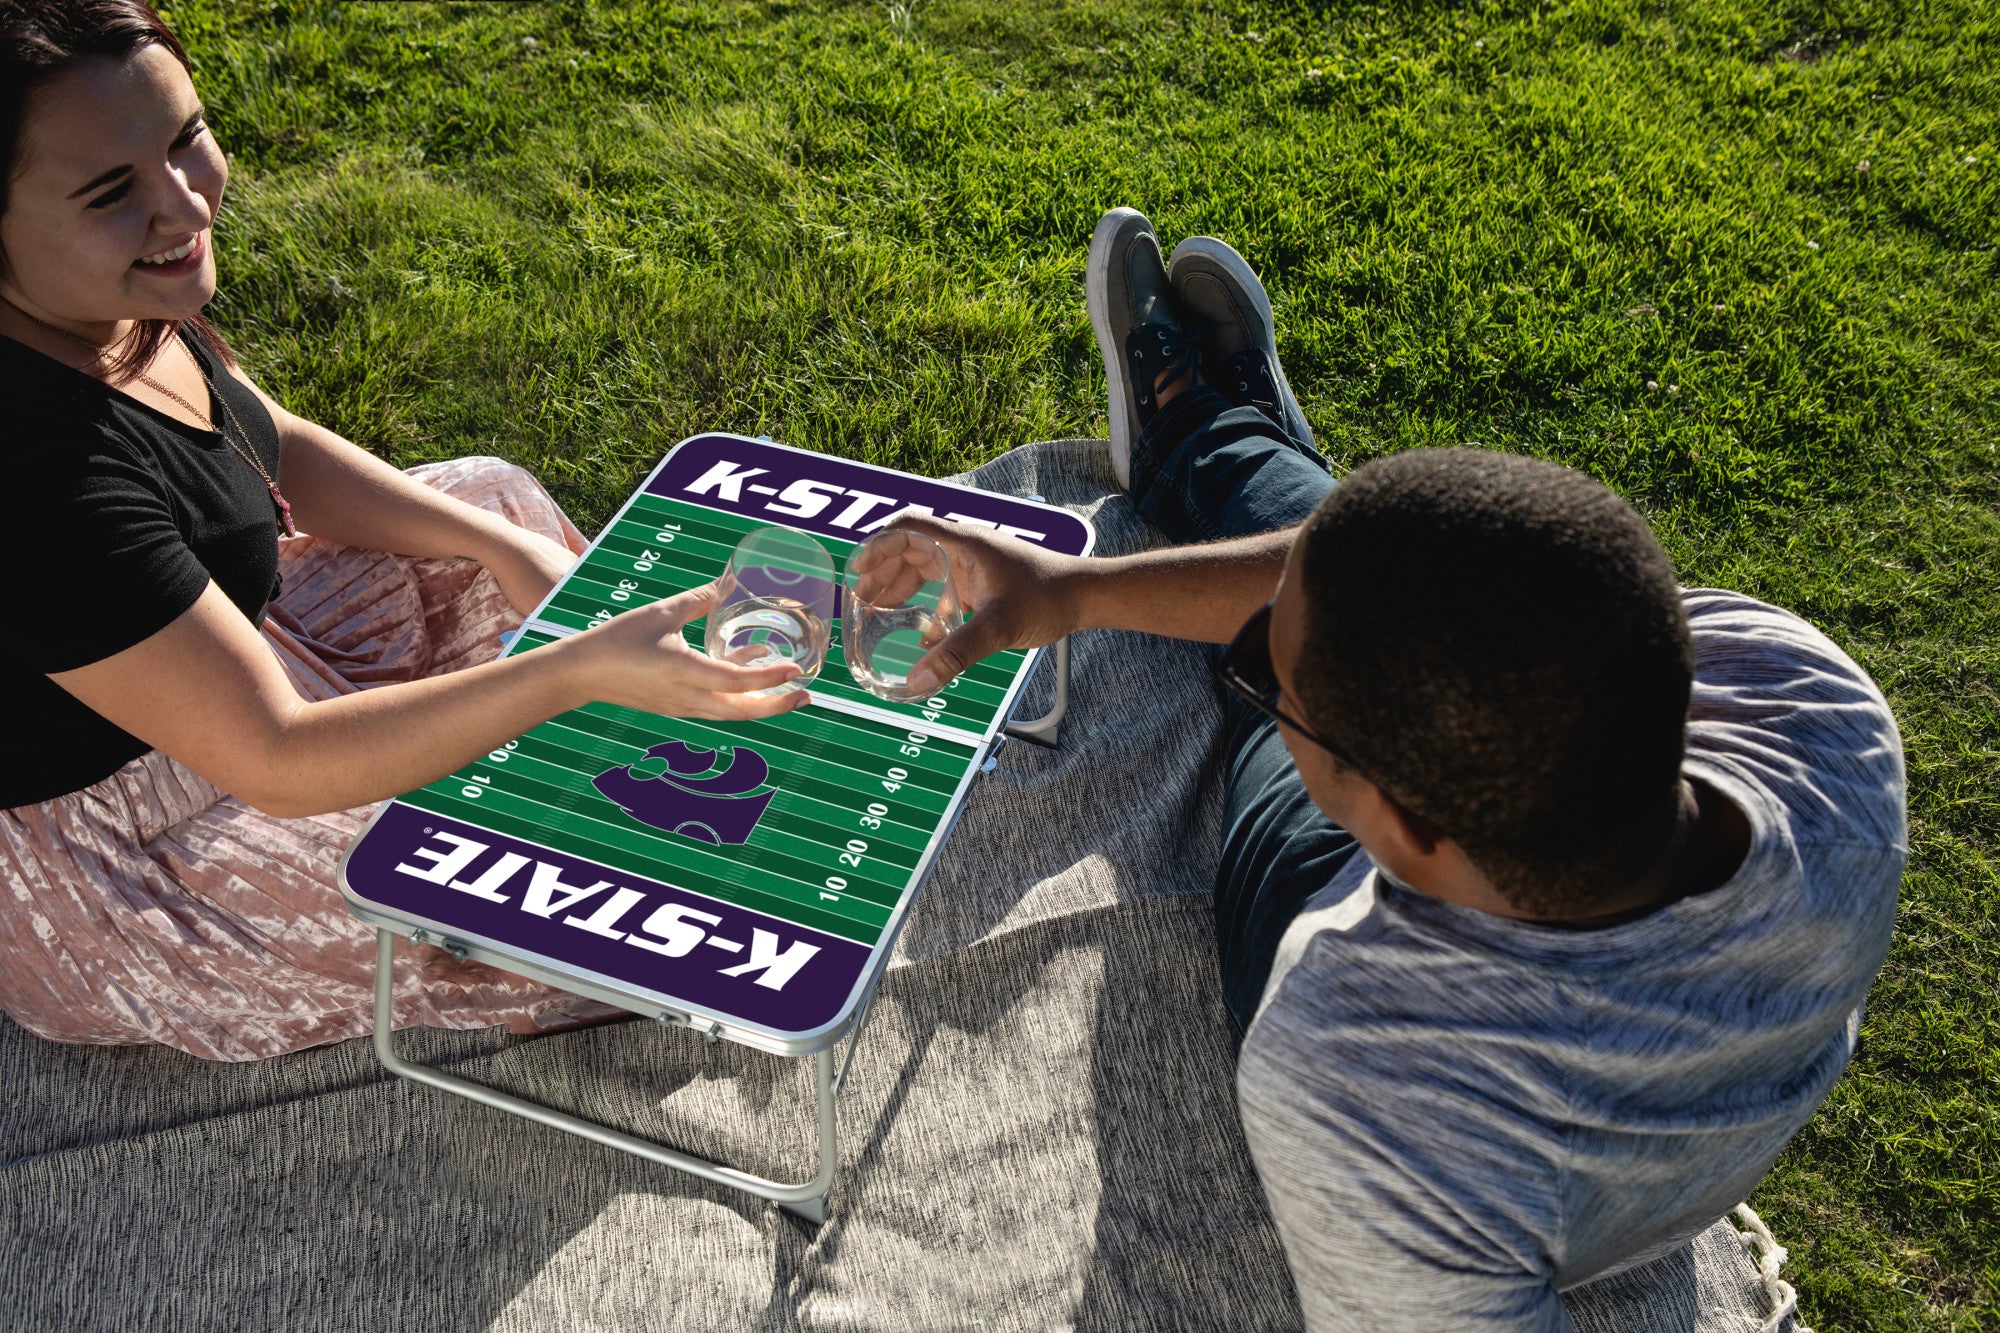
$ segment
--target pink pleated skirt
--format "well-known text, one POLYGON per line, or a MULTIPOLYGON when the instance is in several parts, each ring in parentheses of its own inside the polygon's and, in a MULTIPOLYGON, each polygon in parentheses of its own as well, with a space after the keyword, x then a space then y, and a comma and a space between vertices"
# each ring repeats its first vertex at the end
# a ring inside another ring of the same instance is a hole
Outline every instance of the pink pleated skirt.
MULTIPOLYGON (((0 812, 0 1013, 52 1041, 111 1044, 163 1043, 211 1060, 249 1060, 364 1035, 373 1026, 374 932, 349 913, 336 888, 337 863, 375 807, 299 819, 278 819, 246 806, 156 750, 82 792, 0 812)), ((494 657, 501 633, 520 624, 492 577, 470 561, 417 560, 300 537, 280 540, 281 597, 270 609, 262 633, 303 697, 315 700, 457 670, 494 657)), ((405 945, 397 948, 395 1024, 542 1032, 607 1016, 611 1009, 485 966, 405 945)), ((529 473, 494 457, 472 457, 413 468, 410 476, 581 551, 585 540, 529 473)))

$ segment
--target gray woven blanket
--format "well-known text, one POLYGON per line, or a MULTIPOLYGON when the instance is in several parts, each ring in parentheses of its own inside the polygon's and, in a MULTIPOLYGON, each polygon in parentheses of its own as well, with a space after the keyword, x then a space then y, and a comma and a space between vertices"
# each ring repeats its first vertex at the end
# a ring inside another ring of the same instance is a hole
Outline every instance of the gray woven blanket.
MULTIPOLYGON (((1215 985, 1208 891, 1217 845, 1217 709, 1196 650, 1130 635, 1092 632, 1075 641, 1073 702, 1059 751, 1011 744, 976 792, 912 919, 839 1106, 843 1155, 828 1224, 812 1230, 772 1206, 385 1075, 363 1041, 248 1065, 208 1064, 164 1048, 60 1047, 0 1020, 0 1329, 613 1330, 1296 1329, 1301 1319, 1237 1122, 1228 1039, 1215 985)), ((535 1039, 422 1030, 400 1038, 408 1054, 764 1174, 810 1174, 810 1067, 636 1022, 535 1039)), ((1765 1327, 1765 1296, 1733 1230, 1721 1222, 1686 1251, 1567 1299, 1578 1329, 1734 1333, 1765 1327)), ((1154 541, 1114 485, 1101 442, 1060 441, 1014 450, 971 478, 992 490, 1040 494, 1092 516, 1106 555, 1154 541)), ((1048 702, 1046 669, 1024 699, 1025 716, 1048 702)))

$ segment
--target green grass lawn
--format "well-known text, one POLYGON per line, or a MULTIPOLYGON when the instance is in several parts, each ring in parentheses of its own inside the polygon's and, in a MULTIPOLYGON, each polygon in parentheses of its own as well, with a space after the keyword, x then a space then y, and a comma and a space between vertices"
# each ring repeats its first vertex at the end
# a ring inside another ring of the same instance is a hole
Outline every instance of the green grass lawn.
POLYGON ((172 6, 235 177, 220 237, 220 322, 274 394, 399 463, 491 450, 530 465, 590 530, 676 439, 717 427, 939 474, 1035 439, 1104 432, 1104 383, 1081 299, 1087 235, 1104 207, 1141 206, 1170 243, 1195 231, 1224 236, 1258 264, 1274 294, 1287 369, 1321 441, 1343 466, 1414 445, 1460 442, 1539 454, 1591 471, 1642 506, 1690 581, 1739 588, 1798 610, 1828 631, 1882 683, 1904 728, 1912 786, 1912 857, 1897 937, 1852 1068, 1752 1200, 1791 1249, 1808 1320, 1821 1329, 1993 1328, 2000 1319, 2000 971, 1995 950, 2000 609, 2000 327, 2000 17, 1982 0, 1316 4, 981 2, 427 5, 202 2, 172 6))

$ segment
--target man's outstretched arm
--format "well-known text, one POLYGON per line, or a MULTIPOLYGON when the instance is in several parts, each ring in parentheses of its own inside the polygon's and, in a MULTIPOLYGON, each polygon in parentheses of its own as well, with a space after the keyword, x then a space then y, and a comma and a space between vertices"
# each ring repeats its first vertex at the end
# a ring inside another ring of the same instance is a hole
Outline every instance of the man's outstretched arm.
POLYGON ((1275 594, 1297 527, 1207 545, 1167 547, 1115 558, 1070 557, 1049 552, 1022 541, 968 525, 913 514, 900 517, 888 529, 916 531, 937 540, 948 551, 960 596, 976 615, 923 657, 911 674, 911 685, 920 692, 933 691, 980 659, 1004 649, 1044 647, 1076 629, 1125 629, 1205 642, 1228 642, 1252 612, 1275 594))

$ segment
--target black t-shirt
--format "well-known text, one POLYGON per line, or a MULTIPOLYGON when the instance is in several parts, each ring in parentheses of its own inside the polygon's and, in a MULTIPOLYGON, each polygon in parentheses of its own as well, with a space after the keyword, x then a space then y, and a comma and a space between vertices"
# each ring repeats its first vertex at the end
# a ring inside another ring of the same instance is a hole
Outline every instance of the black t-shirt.
MULTIPOLYGON (((147 639, 191 607, 212 579, 254 624, 278 592, 277 509, 264 480, 216 433, 189 426, 13 340, 0 337, 0 398, 15 415, 6 461, 15 469, 0 492, 9 513, 0 524, 0 565, 16 582, 4 592, 11 626, 0 634, 0 694, 9 704, 8 725, 0 729, 0 809, 27 805, 88 787, 151 748, 86 707, 47 677, 101 660, 147 639)), ((267 472, 278 476, 280 446, 273 418, 253 392, 227 373, 212 350, 190 335, 187 343, 267 472)))

